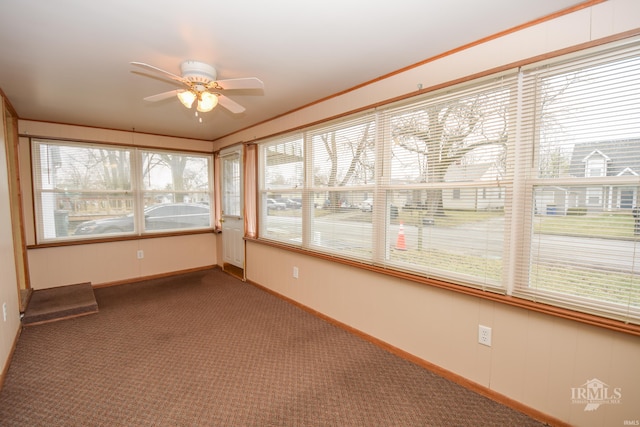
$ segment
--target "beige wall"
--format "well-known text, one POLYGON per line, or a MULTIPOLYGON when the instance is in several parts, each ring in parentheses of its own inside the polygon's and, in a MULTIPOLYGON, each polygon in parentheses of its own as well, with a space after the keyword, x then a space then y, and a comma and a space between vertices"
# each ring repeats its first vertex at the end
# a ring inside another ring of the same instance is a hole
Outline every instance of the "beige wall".
POLYGON ((100 243, 36 249, 29 249, 28 258, 31 275, 31 283, 33 290, 86 282, 90 282, 94 285, 101 285, 210 266, 216 265, 216 235, 212 233, 172 237, 132 240, 108 243, 100 243), (137 259, 137 250, 143 250, 144 259, 137 259))
MULTIPOLYGON (((150 238, 114 242, 43 248, 30 248, 28 252, 31 286, 34 290, 85 282, 100 285, 210 266, 217 264, 217 236, 211 233, 172 237, 150 238), (145 258, 137 259, 137 250, 142 250, 145 258)), ((139 147, 149 147, 212 152, 212 143, 208 141, 185 139, 93 128, 20 120, 19 124, 20 142, 21 180, 24 196, 25 233, 28 245, 35 245, 35 237, 30 169, 29 137, 62 138, 73 140, 128 144, 139 147)))
MULTIPOLYGON (((640 338, 556 317, 406 281, 248 241, 246 273, 248 279, 431 363, 567 423, 580 426, 615 426, 640 420, 640 338), (622 399, 620 404, 603 405, 595 411, 584 411, 585 405, 571 403, 571 392, 595 377, 613 388, 620 388, 622 399), (477 344, 478 324, 492 327, 493 346, 488 347, 477 344), (294 279, 292 273, 294 266, 299 268, 299 279, 294 279)), ((249 129, 215 142, 219 148, 237 141, 249 141, 416 91, 417 84, 428 87, 606 37, 640 28, 640 0, 611 0, 604 3, 530 27, 443 58, 249 129)))

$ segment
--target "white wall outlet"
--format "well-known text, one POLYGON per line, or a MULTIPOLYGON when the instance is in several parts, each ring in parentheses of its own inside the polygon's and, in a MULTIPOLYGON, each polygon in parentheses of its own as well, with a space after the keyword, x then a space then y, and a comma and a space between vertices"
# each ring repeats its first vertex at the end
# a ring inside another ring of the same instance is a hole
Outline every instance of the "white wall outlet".
POLYGON ((144 258, 144 254, 143 250, 138 250, 137 253, 137 259, 142 259, 144 258))
POLYGON ((489 346, 490 347, 491 346, 492 338, 492 331, 490 327, 479 325, 478 334, 478 342, 483 345, 489 346))
POLYGON ((3 321, 7 322, 7 304, 8 303, 4 302, 2 307, 3 315, 3 321))
POLYGON ((297 279, 299 275, 299 271, 298 267, 294 266, 293 269, 293 278, 296 278, 297 279))

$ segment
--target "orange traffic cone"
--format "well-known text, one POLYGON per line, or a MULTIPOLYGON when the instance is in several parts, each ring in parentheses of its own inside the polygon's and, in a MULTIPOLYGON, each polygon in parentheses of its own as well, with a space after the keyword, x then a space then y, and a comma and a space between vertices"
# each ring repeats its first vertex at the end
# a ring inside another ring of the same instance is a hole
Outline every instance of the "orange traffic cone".
POLYGON ((404 223, 400 222, 399 228, 396 245, 395 248, 397 250, 407 250, 404 231, 403 224, 404 223))

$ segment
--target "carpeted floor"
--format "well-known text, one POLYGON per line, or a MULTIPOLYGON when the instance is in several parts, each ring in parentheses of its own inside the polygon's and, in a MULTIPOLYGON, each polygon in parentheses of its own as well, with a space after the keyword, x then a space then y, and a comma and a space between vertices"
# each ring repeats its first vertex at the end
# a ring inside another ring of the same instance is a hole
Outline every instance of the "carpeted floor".
POLYGON ((216 269, 176 277, 99 289, 94 292, 100 309, 98 314, 24 328, 0 395, 0 426, 296 426, 541 426, 538 422, 391 354, 280 299, 216 269))

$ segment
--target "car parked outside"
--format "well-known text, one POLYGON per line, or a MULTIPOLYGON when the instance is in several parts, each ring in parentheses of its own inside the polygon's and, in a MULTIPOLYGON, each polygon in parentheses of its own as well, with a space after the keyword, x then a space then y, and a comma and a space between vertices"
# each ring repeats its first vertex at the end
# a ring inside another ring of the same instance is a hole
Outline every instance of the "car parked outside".
MULTIPOLYGON (((202 227, 210 227, 210 210, 209 205, 193 203, 170 203, 154 205, 146 208, 144 212, 145 231, 154 230, 178 229, 202 227)), ((86 221, 78 225, 74 233, 76 235, 87 235, 132 232, 134 229, 134 218, 133 213, 125 216, 86 221)))
POLYGON ((283 202, 277 201, 274 199, 270 198, 268 199, 267 200, 267 209, 284 210, 286 209, 286 204, 283 202))
POLYGON ((360 207, 361 211, 366 212, 372 212, 373 206, 373 199, 365 199, 360 205, 360 207))
POLYGON ((278 201, 284 202, 287 208, 296 209, 302 208, 301 207, 301 202, 299 202, 293 199, 283 199, 278 201))

